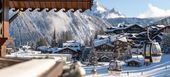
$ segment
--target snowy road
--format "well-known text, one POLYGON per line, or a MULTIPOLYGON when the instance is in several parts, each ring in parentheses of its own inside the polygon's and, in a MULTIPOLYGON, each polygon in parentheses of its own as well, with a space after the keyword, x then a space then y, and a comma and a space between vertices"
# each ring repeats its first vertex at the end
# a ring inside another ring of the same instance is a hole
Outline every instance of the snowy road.
POLYGON ((87 74, 85 77, 170 77, 170 55, 163 55, 160 63, 154 63, 148 66, 136 67, 128 67, 124 66, 123 69, 122 73, 119 75, 114 75, 108 74, 107 67, 109 66, 107 65, 108 63, 106 65, 102 66, 98 66, 97 69, 98 74, 94 76, 95 75, 90 75, 90 69, 91 71, 92 67, 85 67, 87 74))

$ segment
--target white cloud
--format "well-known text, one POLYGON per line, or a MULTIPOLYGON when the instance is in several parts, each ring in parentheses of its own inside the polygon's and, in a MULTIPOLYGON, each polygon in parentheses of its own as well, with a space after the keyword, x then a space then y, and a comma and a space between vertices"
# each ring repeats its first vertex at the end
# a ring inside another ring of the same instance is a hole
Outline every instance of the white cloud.
POLYGON ((161 17, 170 16, 170 8, 169 10, 165 10, 152 5, 153 4, 149 4, 149 6, 148 4, 149 10, 143 13, 142 13, 137 17, 141 18, 154 17, 161 17))

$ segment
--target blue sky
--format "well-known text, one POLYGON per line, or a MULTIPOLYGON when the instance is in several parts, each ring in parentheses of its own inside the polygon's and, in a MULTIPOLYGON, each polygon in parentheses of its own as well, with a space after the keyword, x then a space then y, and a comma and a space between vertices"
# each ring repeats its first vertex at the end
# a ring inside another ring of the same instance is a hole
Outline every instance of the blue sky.
POLYGON ((143 14, 149 12, 151 9, 151 13, 153 11, 152 8, 153 6, 153 9, 156 8, 163 11, 167 12, 167 10, 169 14, 170 8, 170 0, 94 0, 99 2, 101 3, 105 6, 110 9, 113 8, 117 9, 119 11, 129 17, 137 17, 141 14, 143 14))

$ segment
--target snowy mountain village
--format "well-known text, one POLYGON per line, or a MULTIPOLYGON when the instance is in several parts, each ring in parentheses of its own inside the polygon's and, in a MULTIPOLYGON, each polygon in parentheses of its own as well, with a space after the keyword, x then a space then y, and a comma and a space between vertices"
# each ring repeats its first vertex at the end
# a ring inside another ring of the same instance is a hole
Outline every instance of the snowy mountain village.
POLYGON ((91 43, 88 47, 82 44, 76 40, 68 40, 60 45, 55 41, 56 37, 55 34, 55 30, 53 36, 53 40, 51 40, 51 46, 39 46, 34 50, 30 46, 26 45, 21 47, 17 52, 12 52, 8 55, 6 56, 10 57, 41 58, 44 56, 44 58, 50 58, 54 57, 56 59, 62 59, 66 62, 66 66, 67 66, 73 63, 77 63, 81 65, 81 75, 90 76, 94 74, 107 73, 105 74, 109 73, 113 75, 120 75, 121 73, 129 75, 137 72, 144 76, 143 73, 145 71, 137 71, 140 70, 145 70, 144 67, 159 67, 164 65, 166 69, 169 63, 170 65, 170 61, 163 60, 166 59, 170 58, 169 51, 164 49, 169 49, 169 46, 165 45, 167 41, 164 39, 170 39, 165 37, 170 28, 169 26, 159 25, 154 25, 143 27, 144 26, 133 24, 135 25, 119 25, 116 27, 110 27, 105 29, 105 31, 101 32, 98 34, 96 33, 95 37, 91 39, 91 43), (160 66, 156 66, 156 64, 160 64, 160 66), (132 69, 136 71, 131 71, 132 69), (100 72, 103 71, 105 72, 100 72))
MULTIPOLYGON (((170 77, 170 11, 161 9, 153 5, 151 5, 157 2, 147 2, 149 9, 146 13, 143 13, 138 16, 135 14, 139 8, 129 7, 133 4, 123 4, 119 5, 119 0, 116 1, 112 0, 108 4, 109 0, 40 0, 0 0, 0 77, 170 77), (112 7, 118 8, 122 11, 127 10, 119 7, 127 7, 124 5, 128 5, 128 11, 126 12, 127 16, 112 7), (128 13, 133 10, 132 16, 128 13), (104 5, 100 4, 101 1, 104 5)), ((135 7, 139 6, 134 3, 135 7)), ((126 0, 131 1, 133 0, 126 0)))

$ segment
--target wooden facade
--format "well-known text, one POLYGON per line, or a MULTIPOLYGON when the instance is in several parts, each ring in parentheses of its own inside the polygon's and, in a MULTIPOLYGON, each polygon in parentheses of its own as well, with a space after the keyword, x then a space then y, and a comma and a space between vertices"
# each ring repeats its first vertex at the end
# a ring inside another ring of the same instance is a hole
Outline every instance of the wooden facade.
POLYGON ((97 54, 98 60, 100 62, 109 62, 109 61, 114 59, 115 56, 116 58, 116 54, 118 53, 114 52, 114 46, 113 45, 103 44, 101 45, 97 46, 96 45, 95 50, 97 54))
POLYGON ((128 33, 139 33, 145 31, 146 31, 145 28, 142 27, 138 25, 133 25, 129 26, 127 28, 127 26, 119 28, 108 28, 106 29, 110 31, 106 31, 106 34, 115 34, 128 33))
POLYGON ((134 25, 127 27, 124 32, 129 33, 139 33, 145 31, 146 31, 145 28, 142 27, 138 25, 134 25))
POLYGON ((64 48, 60 50, 55 53, 62 54, 71 54, 73 59, 79 60, 77 59, 79 59, 81 55, 79 54, 81 54, 80 51, 77 51, 70 48, 64 48))
POLYGON ((109 43, 105 43, 95 47, 95 50, 97 54, 98 60, 100 62, 110 62, 110 61, 115 59, 122 60, 127 59, 125 58, 129 57, 128 45, 129 46, 131 46, 127 43, 129 42, 123 42, 119 40, 109 43))

